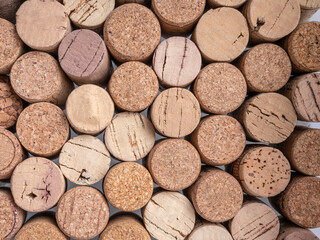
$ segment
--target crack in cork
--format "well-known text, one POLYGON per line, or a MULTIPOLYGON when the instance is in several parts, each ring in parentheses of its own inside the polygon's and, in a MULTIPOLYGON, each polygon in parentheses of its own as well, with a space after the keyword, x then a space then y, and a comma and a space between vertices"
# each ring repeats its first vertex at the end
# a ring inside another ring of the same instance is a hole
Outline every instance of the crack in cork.
POLYGON ((286 8, 288 3, 290 0, 287 0, 284 6, 276 18, 273 24, 269 30, 268 30, 267 34, 268 36, 271 30, 272 30, 279 19, 281 15, 286 8))

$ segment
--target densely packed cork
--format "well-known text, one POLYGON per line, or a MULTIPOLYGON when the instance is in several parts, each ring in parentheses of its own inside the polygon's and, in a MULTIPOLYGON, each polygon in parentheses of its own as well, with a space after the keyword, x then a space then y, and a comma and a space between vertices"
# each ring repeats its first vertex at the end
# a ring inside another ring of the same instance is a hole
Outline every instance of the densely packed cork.
POLYGON ((244 4, 247 0, 208 0, 208 4, 212 7, 214 8, 217 7, 232 7, 237 8, 244 4))
POLYGON ((187 238, 187 240, 200 240, 198 239, 205 240, 212 240, 216 239, 227 240, 233 240, 231 235, 227 229, 222 225, 220 224, 211 223, 209 222, 203 221, 201 222, 197 222, 195 227, 191 233, 187 238))

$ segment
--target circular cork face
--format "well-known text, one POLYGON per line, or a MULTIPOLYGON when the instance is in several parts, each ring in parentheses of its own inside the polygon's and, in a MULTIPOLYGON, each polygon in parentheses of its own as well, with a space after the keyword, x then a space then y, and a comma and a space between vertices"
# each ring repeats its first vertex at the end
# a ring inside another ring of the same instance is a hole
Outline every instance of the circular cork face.
POLYGON ((182 37, 170 37, 159 44, 153 56, 153 63, 152 61, 153 68, 162 84, 166 86, 173 87, 184 87, 192 83, 197 76, 200 71, 202 63, 201 55, 196 45, 190 40, 186 38, 182 37))
MULTIPOLYGON (((284 240, 317 240, 319 239, 315 234, 310 231, 300 231, 302 232, 297 231, 297 232, 290 233, 289 235, 284 238, 283 239, 284 240)), ((279 240, 283 240, 281 239, 279 239, 279 240)))
POLYGON ((35 155, 43 156, 47 157, 52 156, 58 153, 61 149, 63 145, 69 137, 69 125, 67 119, 64 114, 62 110, 58 107, 52 104, 48 103, 36 103, 29 106, 23 110, 18 119, 16 127, 17 131, 17 136, 24 148, 29 152, 35 155))
POLYGON ((16 14, 16 25, 17 31, 22 41, 30 47, 37 50, 52 52, 56 51, 62 39, 71 31, 71 27, 69 18, 64 6, 57 1, 47 0, 40 1, 36 0, 26 0, 20 7, 16 14))
POLYGON ((279 233, 280 226, 278 217, 274 211, 270 207, 265 204, 261 202, 255 201, 247 201, 235 216, 229 223, 229 228, 232 236, 234 240, 247 239, 276 239, 279 233))
POLYGON ((320 8, 320 1, 318 0, 298 0, 300 4, 301 8, 306 9, 311 9, 320 8))
POLYGON ((186 238, 190 233, 194 227, 195 223, 195 213, 192 205, 190 201, 183 195, 177 192, 162 191, 158 193, 153 196, 142 212, 143 216, 143 220, 147 230, 153 237, 157 239, 168 240, 182 240, 186 238))
POLYGON ((208 0, 208 4, 212 6, 213 7, 232 7, 237 8, 239 7, 247 1, 248 0, 208 0))
POLYGON ((0 18, 0 30, 1 34, 0 39, 0 74, 7 74, 9 73, 12 66, 18 57, 23 54, 24 47, 23 43, 19 37, 16 31, 15 25, 8 21, 4 19, 0 18))
POLYGON ((111 14, 110 14, 105 23, 104 28, 104 38, 108 48, 111 53, 119 62, 132 61, 136 60, 139 61, 147 61, 151 56, 160 41, 161 35, 161 30, 159 22, 151 10, 139 4, 126 4, 116 8, 111 14))
POLYGON ((105 228, 108 222, 109 218, 109 209, 108 204, 101 192, 94 188, 83 186, 73 188, 68 191, 60 198, 56 211, 56 220, 59 227, 65 234, 71 238, 80 239, 90 239, 95 237, 101 233, 105 228))
POLYGON ((200 240, 198 239, 205 240, 213 240, 217 239, 226 240, 233 240, 230 234, 226 228, 223 225, 206 222, 202 223, 195 227, 191 234, 188 236, 187 240, 200 240))
POLYGON ((109 169, 111 160, 110 155, 106 148, 105 144, 97 138, 89 135, 81 135, 69 140, 63 147, 59 156, 59 164, 62 172, 64 176, 72 182, 79 185, 90 185, 95 183, 101 180, 106 174, 109 169))
POLYGON ((128 111, 138 112, 143 110, 151 105, 157 95, 159 89, 159 85, 157 77, 153 70, 147 65, 140 62, 131 61, 133 62, 128 62, 121 65, 115 70, 110 79, 108 84, 108 89, 112 98, 117 106, 121 109, 128 111))
POLYGON ((246 96, 247 92, 247 87, 245 79, 239 69, 230 64, 226 63, 215 63, 208 65, 203 69, 202 69, 196 80, 194 87, 194 93, 198 100, 202 108, 206 111, 216 114, 222 114, 229 113, 237 109, 243 102, 246 96))
POLYGON ((125 161, 136 161, 145 157, 151 150, 155 143, 155 131, 152 124, 147 117, 139 113, 134 113, 124 112, 116 115, 106 129, 105 136, 105 143, 108 149, 113 156, 120 160, 125 161))
POLYGON ((81 133, 90 134, 97 134, 105 129, 110 122, 113 116, 114 112, 114 104, 110 96, 106 90, 98 86, 90 84, 86 84, 79 87, 72 91, 67 100, 66 105, 66 114, 71 126, 77 131, 81 133))
POLYGON ((239 65, 248 85, 248 87, 251 91, 260 92, 271 92, 276 91, 283 87, 287 82, 291 75, 291 68, 292 68, 290 59, 285 50, 278 46, 274 44, 260 44, 250 49, 242 58, 239 65))
POLYGON ((205 118, 201 121, 198 127, 194 132, 191 137, 192 141, 197 148, 201 156, 204 163, 215 166, 228 164, 236 160, 240 156, 243 151, 245 147, 246 142, 246 138, 245 133, 240 123, 235 119, 229 116, 223 115, 218 115, 205 118))
POLYGON ((193 33, 192 39, 195 41, 204 59, 209 62, 219 61, 230 62, 239 56, 245 49, 249 40, 249 32, 246 20, 242 14, 237 10, 231 8, 223 7, 225 8, 211 9, 204 14, 200 19, 193 33))
POLYGON ((122 211, 126 211, 126 212, 138 210, 147 204, 151 197, 153 192, 153 181, 151 176, 147 169, 143 166, 137 163, 121 163, 112 167, 107 174, 103 186, 104 192, 107 199, 113 206, 122 211))
POLYGON ((173 138, 183 137, 192 133, 197 126, 200 120, 201 115, 201 111, 200 106, 198 101, 193 94, 189 91, 185 89, 181 88, 171 88, 164 91, 158 95, 151 107, 150 113, 153 124, 160 134, 169 137, 175 137, 173 138))
POLYGON ((201 170, 201 161, 200 156, 195 147, 187 141, 182 139, 167 139, 162 141, 155 146, 150 153, 148 157, 147 164, 149 170, 155 182, 161 187, 167 190, 172 191, 177 191, 185 189, 195 182, 199 175, 201 170))

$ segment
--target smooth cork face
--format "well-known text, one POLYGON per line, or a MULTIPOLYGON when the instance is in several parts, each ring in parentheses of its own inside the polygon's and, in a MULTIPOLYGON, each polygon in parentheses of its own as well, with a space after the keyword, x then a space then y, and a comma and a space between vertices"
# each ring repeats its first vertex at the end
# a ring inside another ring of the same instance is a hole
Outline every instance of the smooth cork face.
POLYGON ((237 8, 239 7, 247 1, 248 0, 208 0, 209 5, 213 7, 232 7, 237 8))
POLYGON ((198 239, 205 240, 216 240, 214 239, 221 240, 233 240, 232 236, 224 226, 220 224, 217 224, 206 222, 197 225, 188 237, 187 240, 200 240, 198 239))

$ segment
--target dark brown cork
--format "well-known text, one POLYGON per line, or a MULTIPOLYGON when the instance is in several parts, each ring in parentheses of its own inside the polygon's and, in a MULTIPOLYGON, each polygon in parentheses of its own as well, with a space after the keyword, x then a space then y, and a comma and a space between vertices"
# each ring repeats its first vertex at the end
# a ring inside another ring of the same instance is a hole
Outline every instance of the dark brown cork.
POLYGON ((23 1, 24 0, 8 0, 4 1, 1 1, 0 4, 0 18, 3 18, 13 23, 15 23, 16 19, 16 12, 20 5, 23 1))
POLYGON ((280 222, 280 232, 276 240, 319 240, 319 238, 313 233, 309 230, 307 229, 301 228, 291 223, 286 221, 283 219, 281 219, 280 222))
POLYGON ((237 8, 239 7, 247 1, 248 0, 208 0, 208 4, 212 7, 214 8, 217 7, 230 7, 237 8))

